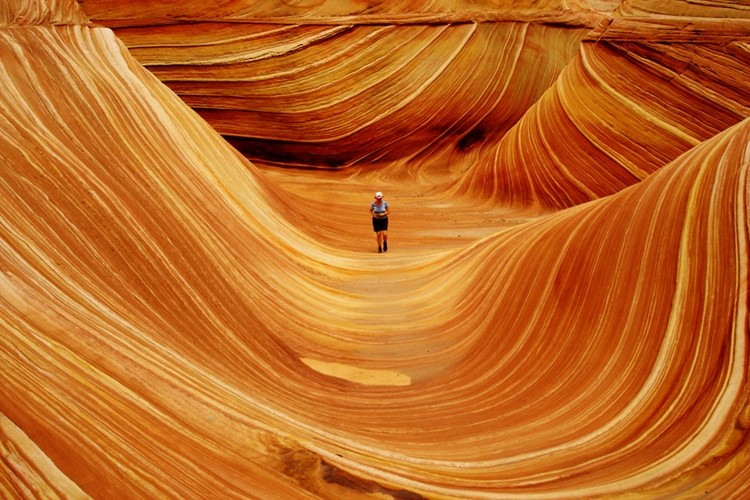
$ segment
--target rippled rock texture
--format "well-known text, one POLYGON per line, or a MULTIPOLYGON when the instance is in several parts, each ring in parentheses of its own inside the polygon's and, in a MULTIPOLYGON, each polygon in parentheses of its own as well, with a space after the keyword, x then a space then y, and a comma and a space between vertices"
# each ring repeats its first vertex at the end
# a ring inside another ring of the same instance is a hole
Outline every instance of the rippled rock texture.
POLYGON ((204 2, 14 1, 0 6, 0 260, 0 492, 9 498, 451 498, 742 497, 748 495, 748 170, 750 163, 750 6, 720 2, 382 2, 221 2, 207 11, 204 2), (377 255, 367 210, 374 190, 383 190, 392 207, 389 253, 377 255))

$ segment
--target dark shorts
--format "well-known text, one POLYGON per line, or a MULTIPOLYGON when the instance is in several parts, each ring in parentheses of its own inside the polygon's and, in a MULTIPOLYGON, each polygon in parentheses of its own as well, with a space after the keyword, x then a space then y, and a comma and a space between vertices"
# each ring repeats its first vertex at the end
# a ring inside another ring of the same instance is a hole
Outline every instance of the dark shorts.
POLYGON ((377 218, 373 217, 372 220, 373 228, 374 232, 385 231, 389 230, 388 229, 388 217, 382 218, 377 218))

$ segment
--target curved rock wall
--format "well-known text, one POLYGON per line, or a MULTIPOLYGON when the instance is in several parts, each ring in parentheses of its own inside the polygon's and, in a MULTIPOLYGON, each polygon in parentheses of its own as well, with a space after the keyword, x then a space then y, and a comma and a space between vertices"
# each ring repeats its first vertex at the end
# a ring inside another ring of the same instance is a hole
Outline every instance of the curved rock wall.
POLYGON ((744 76, 748 74, 747 44, 734 42, 715 44, 609 41, 606 34, 584 42, 577 57, 565 69, 555 84, 494 147, 490 148, 458 182, 457 193, 467 189, 493 200, 514 204, 539 204, 547 207, 562 208, 612 194, 645 178, 676 157, 750 115, 750 79, 744 76))
POLYGON ((650 0, 622 0, 618 10, 622 15, 651 16, 661 16, 693 18, 703 18, 746 19, 750 17, 750 3, 746 0, 727 2, 722 0, 699 2, 695 2, 688 0, 670 0, 666 1, 650 0))
POLYGON ((6 28, 12 26, 42 24, 47 25, 70 24, 88 24, 88 19, 79 7, 75 0, 20 0, 5 2, 0 6, 0 27, 6 28))
POLYGON ((552 83, 574 54, 586 30, 557 28, 538 24, 504 22, 488 23, 380 25, 302 25, 197 23, 187 30, 181 25, 154 30, 153 26, 121 28, 116 33, 129 47, 132 54, 252 160, 278 165, 322 168, 355 166, 375 162, 389 162, 421 155, 427 147, 432 165, 436 156, 464 163, 467 152, 488 141, 496 142, 552 83), (163 47, 161 39, 169 36, 170 47, 163 47))
MULTIPOLYGON (((742 497, 748 492, 748 191, 747 42, 741 21, 693 23, 690 34, 666 26, 675 19, 606 18, 588 27, 567 5, 547 7, 568 20, 555 26, 531 8, 522 19, 427 23, 231 23, 162 25, 176 6, 81 2, 93 25, 72 4, 13 2, 0 31, 0 430, 0 491, 3 497, 140 498, 451 498, 742 497), (367 209, 376 188, 392 203, 389 252, 377 255, 367 209), (690 43, 685 37, 710 27, 710 43, 690 43), (243 155, 221 136, 243 137, 243 155), (306 170, 271 168, 273 164, 316 167, 306 170), (646 30, 662 38, 643 40, 646 30)), ((393 3, 383 7, 408 14, 411 4, 393 3)), ((340 4, 304 5, 311 12, 340 4)), ((185 2, 184 15, 200 6, 185 2)))

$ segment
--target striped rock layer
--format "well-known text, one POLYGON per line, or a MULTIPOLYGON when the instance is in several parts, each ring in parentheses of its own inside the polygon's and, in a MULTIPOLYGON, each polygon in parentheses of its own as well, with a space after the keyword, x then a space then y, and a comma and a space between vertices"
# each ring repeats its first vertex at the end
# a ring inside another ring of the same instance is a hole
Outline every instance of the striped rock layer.
POLYGON ((225 2, 207 14, 203 2, 14 1, 0 7, 0 444, 0 493, 9 498, 455 498, 738 497, 748 495, 748 262, 750 135, 747 24, 720 2, 685 8, 682 2, 572 3, 502 2, 225 2), (393 204, 389 253, 376 255, 367 209, 376 188, 393 204))

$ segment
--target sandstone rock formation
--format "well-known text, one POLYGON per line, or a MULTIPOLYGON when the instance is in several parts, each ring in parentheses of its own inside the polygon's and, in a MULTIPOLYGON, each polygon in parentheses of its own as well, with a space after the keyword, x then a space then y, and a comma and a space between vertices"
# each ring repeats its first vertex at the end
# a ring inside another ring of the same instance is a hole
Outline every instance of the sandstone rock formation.
POLYGON ((741 497, 748 494, 748 169, 750 165, 750 31, 740 4, 671 2, 382 2, 220 2, 208 13, 204 2, 146 2, 13 0, 0 7, 0 446, 0 492, 9 498, 444 498, 741 497), (366 207, 377 188, 393 203, 392 251, 376 255, 366 207))

